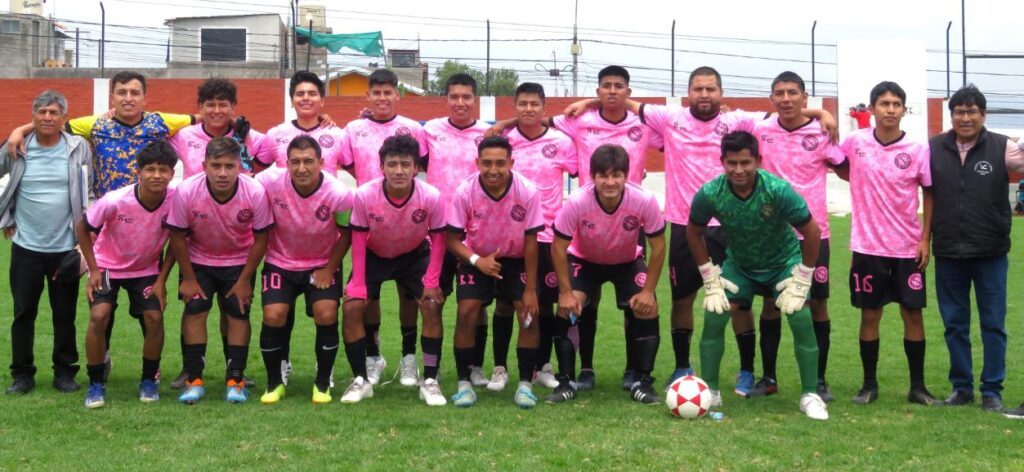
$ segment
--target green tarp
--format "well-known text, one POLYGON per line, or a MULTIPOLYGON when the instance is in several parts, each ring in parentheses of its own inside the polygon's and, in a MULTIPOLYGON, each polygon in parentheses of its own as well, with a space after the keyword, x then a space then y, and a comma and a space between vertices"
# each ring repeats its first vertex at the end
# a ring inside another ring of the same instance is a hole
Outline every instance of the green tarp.
POLYGON ((330 52, 335 53, 339 52, 343 47, 362 52, 366 56, 383 56, 383 45, 382 32, 378 32, 343 34, 331 34, 312 32, 307 28, 299 27, 295 27, 295 31, 299 36, 303 36, 309 38, 313 47, 318 47, 327 48, 330 52))

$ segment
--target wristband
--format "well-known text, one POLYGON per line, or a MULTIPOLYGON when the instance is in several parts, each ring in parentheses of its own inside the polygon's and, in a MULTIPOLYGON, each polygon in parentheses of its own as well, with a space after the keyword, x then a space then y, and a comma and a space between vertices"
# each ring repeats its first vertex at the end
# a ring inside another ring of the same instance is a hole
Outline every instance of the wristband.
POLYGON ((469 258, 468 260, 471 265, 475 267, 476 267, 476 263, 480 258, 480 256, 476 254, 472 254, 469 258))

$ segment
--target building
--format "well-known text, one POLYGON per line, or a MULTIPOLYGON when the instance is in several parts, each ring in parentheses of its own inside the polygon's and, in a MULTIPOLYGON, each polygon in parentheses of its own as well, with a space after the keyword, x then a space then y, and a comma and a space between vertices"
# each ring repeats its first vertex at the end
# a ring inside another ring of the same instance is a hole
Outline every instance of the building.
POLYGON ((278 78, 285 77, 289 68, 290 54, 289 31, 278 14, 250 14, 246 15, 235 15, 173 18, 166 21, 165 25, 171 29, 170 56, 167 69, 180 71, 169 76, 211 76, 215 75, 252 78, 278 78))
MULTIPOLYGON (((56 68, 71 67, 73 63, 73 53, 66 48, 66 41, 75 39, 63 32, 57 23, 36 13, 0 13, 0 63, 5 64, 0 70, 0 78, 19 78, 30 77, 33 68, 56 68)), ((16 11, 14 3, 23 4, 12 0, 12 11, 16 11)))
MULTIPOLYGON (((352 66, 348 66, 330 70, 326 77, 322 76, 326 86, 326 96, 365 96, 368 91, 367 79, 373 70, 352 66)), ((427 94, 426 89, 406 82, 399 74, 399 87, 406 96, 423 96, 427 94)))

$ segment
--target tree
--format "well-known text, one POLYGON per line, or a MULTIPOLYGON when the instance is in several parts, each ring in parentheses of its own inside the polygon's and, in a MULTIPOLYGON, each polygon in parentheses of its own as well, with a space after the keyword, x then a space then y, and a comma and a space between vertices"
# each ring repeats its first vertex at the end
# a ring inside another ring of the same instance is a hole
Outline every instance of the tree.
POLYGON ((435 70, 435 80, 430 82, 429 93, 433 95, 446 95, 447 91, 445 85, 448 79, 453 75, 460 73, 468 74, 478 82, 478 95, 503 96, 509 96, 513 95, 518 85, 518 73, 513 69, 504 68, 491 70, 490 94, 485 88, 487 82, 484 73, 458 61, 448 60, 442 66, 435 70))

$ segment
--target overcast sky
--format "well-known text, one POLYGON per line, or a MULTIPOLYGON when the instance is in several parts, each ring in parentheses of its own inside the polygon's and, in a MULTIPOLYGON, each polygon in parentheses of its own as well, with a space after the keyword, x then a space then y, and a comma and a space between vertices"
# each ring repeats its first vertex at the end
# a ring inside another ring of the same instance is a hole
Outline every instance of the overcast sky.
MULTIPOLYGON (((811 26, 816 19, 816 94, 833 97, 836 93, 836 43, 859 39, 918 39, 927 43, 929 96, 946 96, 945 29, 951 20, 953 89, 960 85, 960 0, 859 0, 846 2, 795 0, 785 2, 644 0, 616 1, 580 0, 577 21, 583 52, 579 59, 579 95, 593 95, 597 71, 609 64, 625 65, 632 71, 634 95, 662 96, 671 94, 670 30, 676 19, 675 95, 685 94, 686 75, 694 66, 711 65, 723 72, 726 95, 766 95, 771 77, 784 70, 794 70, 811 82, 811 26)), ((394 0, 379 2, 330 1, 302 2, 327 6, 327 24, 337 33, 383 31, 386 48, 418 48, 432 70, 446 59, 456 59, 483 70, 486 53, 486 20, 491 19, 491 66, 516 68, 522 80, 537 81, 560 95, 573 92, 570 71, 557 80, 541 69, 569 66, 574 8, 573 0, 521 0, 510 2, 394 0)), ((107 67, 160 66, 164 62, 167 33, 162 22, 173 17, 279 12, 285 22, 291 17, 288 0, 231 0, 106 0, 107 39, 138 43, 107 46, 107 67)), ((1024 3, 1020 0, 967 0, 967 50, 972 53, 1024 54, 1024 3)), ((977 84, 989 96, 990 106, 1024 110, 1024 60, 973 60, 968 63, 968 80, 977 84)), ((47 0, 46 12, 73 27, 98 30, 89 36, 97 40, 100 15, 98 0, 47 0)), ((365 65, 378 59, 343 53, 331 56, 331 65, 365 65)), ((1024 116, 991 115, 988 120, 992 127, 1024 126, 1024 116)), ((82 47, 82 65, 97 61, 94 45, 82 47)))

